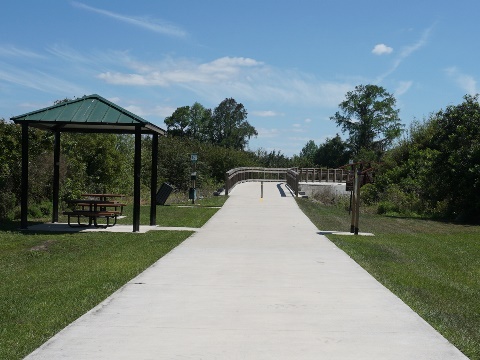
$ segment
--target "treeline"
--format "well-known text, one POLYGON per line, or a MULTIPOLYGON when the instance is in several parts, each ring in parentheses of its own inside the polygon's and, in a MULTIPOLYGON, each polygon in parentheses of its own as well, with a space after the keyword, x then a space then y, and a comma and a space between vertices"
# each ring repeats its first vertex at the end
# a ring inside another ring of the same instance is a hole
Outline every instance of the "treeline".
MULTIPOLYGON (((379 213, 427 216, 459 221, 478 222, 480 218, 480 114, 479 96, 465 96, 463 102, 432 114, 421 122, 415 121, 405 132, 402 128, 395 105, 395 99, 382 88, 367 84, 347 93, 345 101, 339 105, 340 110, 331 118, 347 136, 345 140, 338 135, 317 146, 311 139, 298 154, 288 158, 279 151, 261 149, 254 151, 244 150, 251 136, 256 136, 256 130, 246 121, 247 111, 232 99, 226 99, 212 111, 198 104, 179 108, 166 121, 169 136, 159 138, 159 158, 158 183, 169 182, 180 192, 186 193, 190 185, 191 166, 190 154, 198 153, 197 188, 206 195, 223 186, 225 172, 235 167, 248 166, 275 167, 323 167, 336 168, 347 164, 350 159, 367 161, 375 164, 376 182, 362 187, 362 198, 365 204, 376 207, 379 213)), ((85 192, 113 192, 131 195, 133 191, 134 138, 130 135, 61 133, 60 200, 75 198, 85 192)), ((0 219, 18 219, 21 188, 21 127, 0 118, 0 219)), ((48 215, 51 210, 53 167, 53 133, 30 128, 29 185, 30 217, 48 215)), ((142 195, 147 202, 150 192, 151 154, 151 138, 145 135, 142 140, 142 195)))
POLYGON ((375 183, 364 186, 361 191, 363 201, 367 205, 376 207, 380 214, 398 214, 406 216, 425 216, 463 222, 480 223, 480 112, 479 95, 466 95, 460 105, 451 105, 430 115, 422 121, 414 121, 407 131, 402 129, 398 120, 398 112, 394 108, 395 102, 392 96, 375 86, 358 86, 354 92, 347 93, 346 100, 340 104, 341 111, 331 118, 350 136, 344 141, 338 134, 318 146, 311 140, 304 147, 300 153, 299 159, 303 162, 302 166, 337 167, 348 164, 348 160, 371 162, 375 167, 375 183))

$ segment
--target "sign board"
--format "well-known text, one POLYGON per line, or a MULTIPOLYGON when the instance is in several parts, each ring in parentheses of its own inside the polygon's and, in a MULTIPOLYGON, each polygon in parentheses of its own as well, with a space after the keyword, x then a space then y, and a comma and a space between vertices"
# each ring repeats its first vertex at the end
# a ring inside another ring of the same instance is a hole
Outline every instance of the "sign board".
POLYGON ((191 154, 191 161, 193 162, 197 162, 198 158, 198 154, 194 153, 195 154, 191 154))
POLYGON ((346 191, 354 191, 354 181, 352 180, 348 181, 346 183, 346 191))

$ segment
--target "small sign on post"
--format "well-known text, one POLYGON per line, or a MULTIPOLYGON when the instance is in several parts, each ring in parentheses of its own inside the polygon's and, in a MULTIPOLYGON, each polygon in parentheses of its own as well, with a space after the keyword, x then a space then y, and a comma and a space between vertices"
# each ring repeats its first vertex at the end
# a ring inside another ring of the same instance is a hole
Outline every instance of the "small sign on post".
POLYGON ((192 153, 191 156, 192 169, 191 170, 191 187, 189 191, 189 199, 191 199, 193 204, 195 203, 196 195, 196 182, 197 178, 196 165, 198 158, 198 154, 196 153, 192 153))

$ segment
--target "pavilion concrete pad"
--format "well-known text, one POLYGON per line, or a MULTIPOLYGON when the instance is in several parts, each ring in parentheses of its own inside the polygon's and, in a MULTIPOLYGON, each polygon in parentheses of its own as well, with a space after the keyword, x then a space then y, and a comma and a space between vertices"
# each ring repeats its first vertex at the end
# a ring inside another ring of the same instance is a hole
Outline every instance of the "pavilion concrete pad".
MULTIPOLYGON (((132 225, 118 225, 106 227, 96 227, 92 226, 84 227, 76 226, 72 227, 65 223, 46 223, 42 224, 32 225, 28 227, 28 231, 39 231, 62 232, 104 232, 127 233, 132 233, 132 225)), ((181 227, 169 227, 153 226, 141 225, 138 233, 145 233, 149 231, 163 230, 180 231, 199 231, 199 228, 181 227)))
POLYGON ((327 239, 299 209, 287 190, 282 198, 276 183, 264 183, 264 198, 260 200, 260 183, 246 183, 236 186, 224 206, 203 228, 89 312, 71 324, 27 357, 31 359, 191 359, 316 359, 433 359, 466 359, 466 357, 400 300, 327 239))

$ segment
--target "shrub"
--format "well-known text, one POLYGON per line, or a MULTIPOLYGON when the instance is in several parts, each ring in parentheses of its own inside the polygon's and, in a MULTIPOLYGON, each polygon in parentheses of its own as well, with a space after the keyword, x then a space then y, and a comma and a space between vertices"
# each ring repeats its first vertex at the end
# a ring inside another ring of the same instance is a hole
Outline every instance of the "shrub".
POLYGON ((366 184, 361 188, 360 197, 362 202, 366 205, 372 205, 378 202, 379 198, 378 190, 374 184, 366 184))

